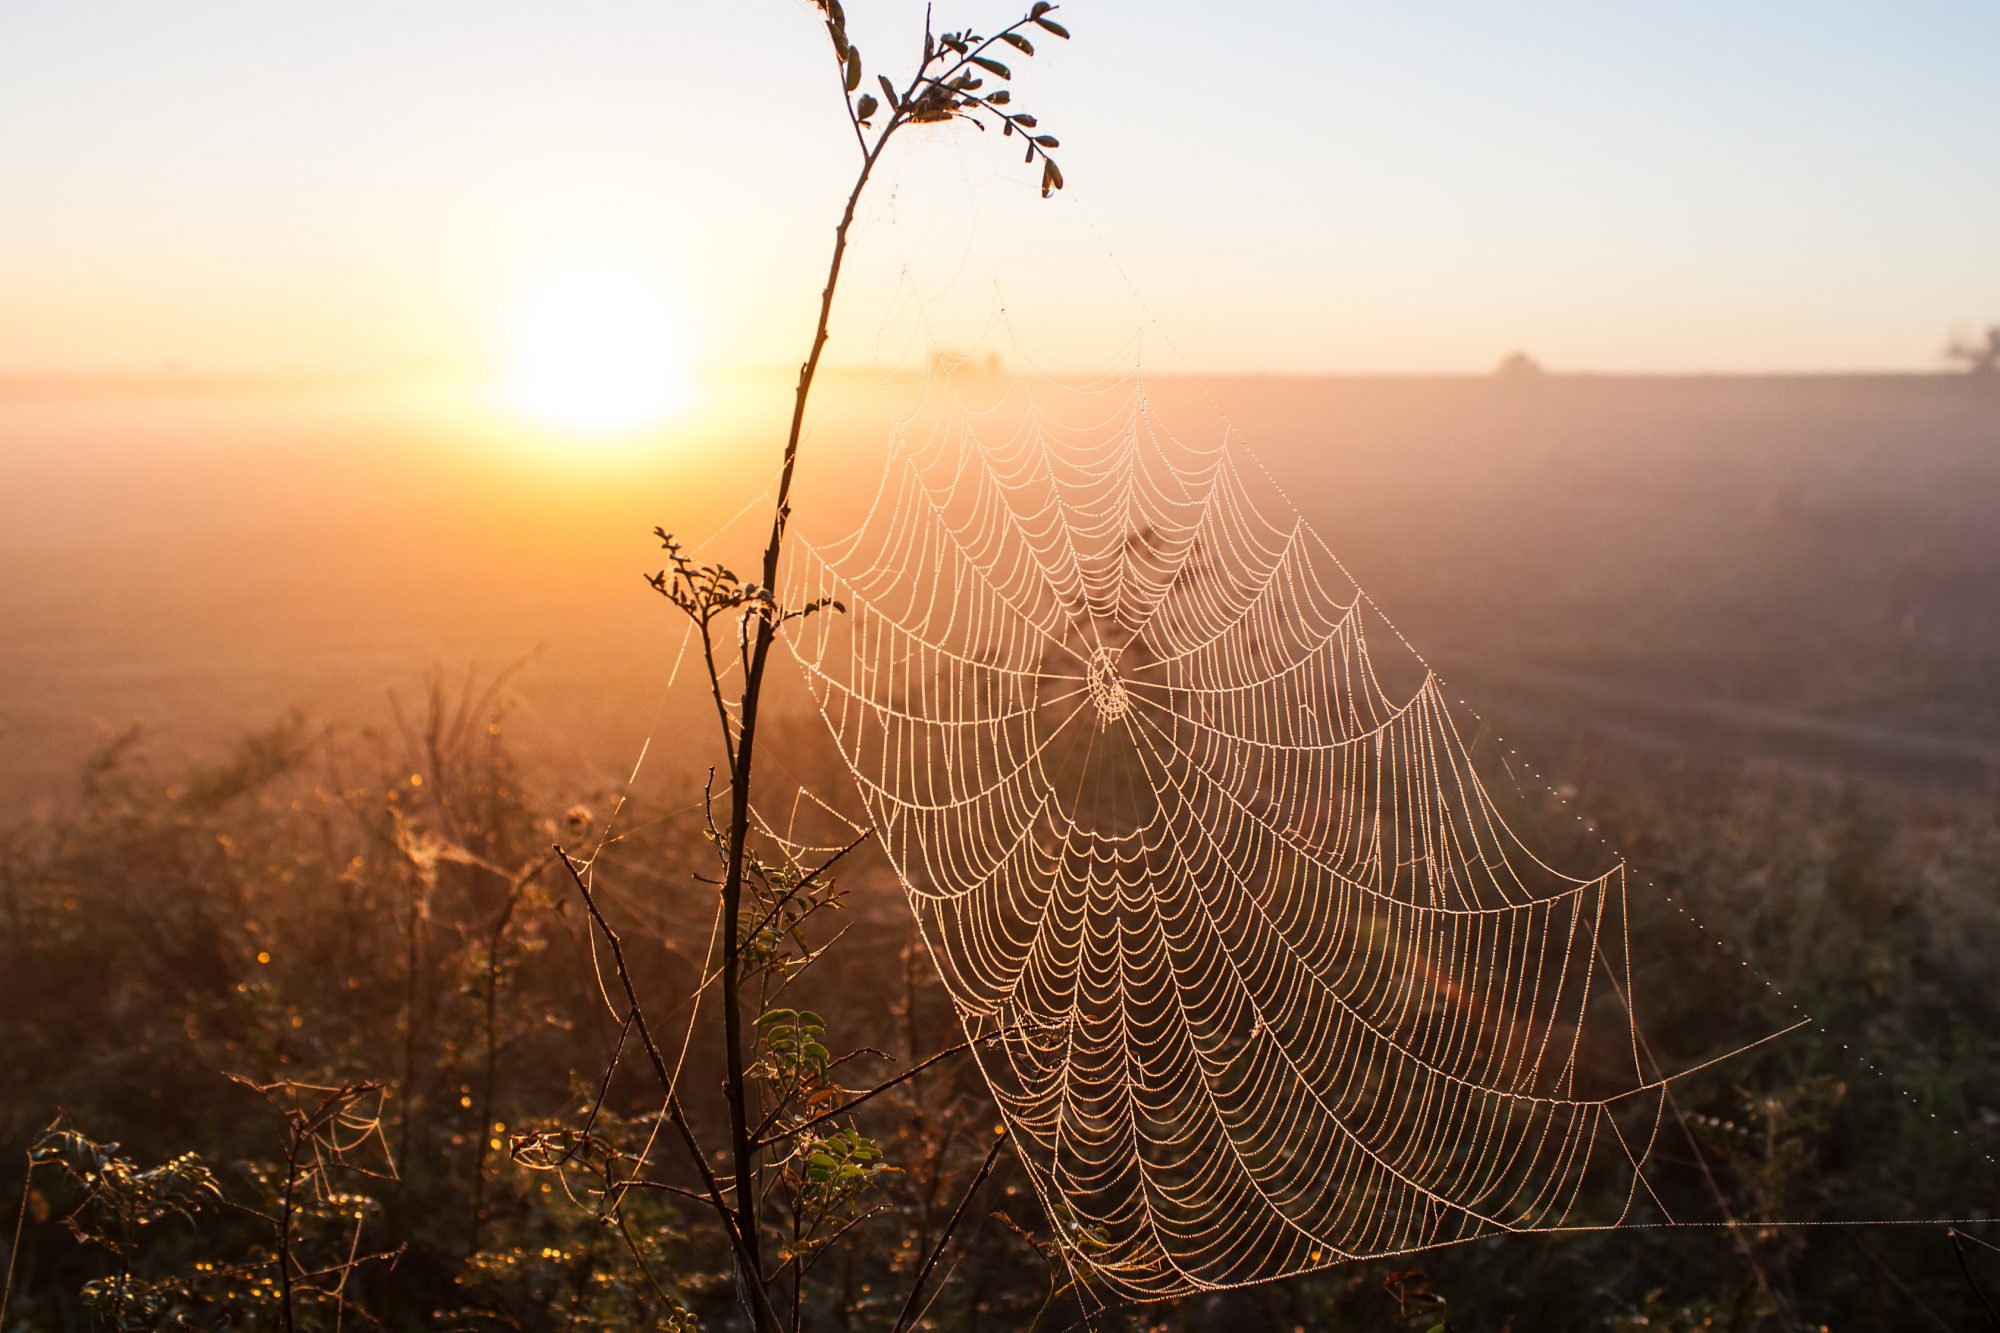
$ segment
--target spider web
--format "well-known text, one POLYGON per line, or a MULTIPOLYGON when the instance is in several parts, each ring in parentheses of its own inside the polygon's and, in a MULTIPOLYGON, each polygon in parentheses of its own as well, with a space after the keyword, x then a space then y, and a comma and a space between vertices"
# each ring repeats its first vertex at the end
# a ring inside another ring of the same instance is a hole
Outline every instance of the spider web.
POLYGON ((951 374, 932 374, 919 407, 896 430, 878 494, 857 529, 835 543, 794 547, 791 598, 837 597, 847 612, 792 622, 786 637, 855 780, 1030 1176, 1077 1274, 1148 1301, 1505 1233, 1676 1222, 1650 1176, 1670 1094, 1633 1020, 1623 863, 1559 867, 1554 849, 1531 844, 1536 818, 1477 729, 1463 728, 1437 680, 1228 430, 1205 448, 1161 429, 1137 372, 1078 382, 1016 381, 993 406, 968 407, 951 374))

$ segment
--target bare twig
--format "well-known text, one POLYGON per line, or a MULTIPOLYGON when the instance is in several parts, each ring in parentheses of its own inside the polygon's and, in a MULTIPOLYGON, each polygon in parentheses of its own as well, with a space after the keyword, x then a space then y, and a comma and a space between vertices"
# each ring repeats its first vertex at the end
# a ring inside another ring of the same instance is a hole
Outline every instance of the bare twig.
MULTIPOLYGON (((32 1146, 25 1154, 26 1166, 17 1218, 9 1251, 4 1283, 0 1285, 0 1327, 4 1327, 5 1315, 11 1300, 17 1263, 27 1217, 34 1173, 36 1164, 32 1146)), ((60 1116, 50 1126, 51 1130, 62 1121, 60 1116)))
POLYGON ((973 1199, 991 1172, 1006 1141, 1005 1133, 996 1135, 981 1166, 914 1277, 904 1305, 892 1333, 904 1333, 919 1310, 919 1299, 928 1278, 969 1209, 973 1199))
MULTIPOLYGON (((678 1095, 676 1082, 651 1032, 624 957, 621 940, 604 917, 578 865, 559 844, 553 848, 578 890, 589 914, 611 950, 615 970, 628 1003, 629 1020, 638 1032, 665 1097, 670 1120, 702 1177, 711 1207, 716 1211, 747 1274, 759 1274, 754 1250, 740 1228, 687 1120, 678 1095)), ((759 1275, 756 1281, 745 1281, 742 1289, 761 1328, 781 1327, 759 1275)))
POLYGON ((1996 1329, 2000 1329, 2000 1314, 1975 1279, 1965 1253, 1962 1234, 1955 1227, 1947 1228, 1947 1236, 1953 1249, 1962 1277, 1980 1304, 1990 1324, 1996 1329))
MULTIPOLYGON (((545 856, 506 880, 506 895, 488 939, 485 973, 483 1029, 484 1045, 478 1132, 474 1137, 474 1168, 467 1254, 479 1252, 485 1200, 485 1172, 488 1140, 492 1130, 497 1084, 497 1004, 504 968, 500 957, 503 940, 520 901, 522 891, 552 862, 545 856)), ((499 875, 499 868, 482 863, 490 871, 499 875)))
MULTIPOLYGON (((758 1139, 757 1146, 761 1149, 786 1141, 828 1120, 850 1113, 859 1106, 924 1072, 944 1060, 972 1049, 981 1042, 996 1039, 1020 1030, 1018 1026, 975 1037, 937 1052, 898 1075, 856 1095, 840 1105, 821 1112, 780 1132, 767 1134, 758 1139)), ((764 1128, 768 1129, 768 1117, 764 1128)))

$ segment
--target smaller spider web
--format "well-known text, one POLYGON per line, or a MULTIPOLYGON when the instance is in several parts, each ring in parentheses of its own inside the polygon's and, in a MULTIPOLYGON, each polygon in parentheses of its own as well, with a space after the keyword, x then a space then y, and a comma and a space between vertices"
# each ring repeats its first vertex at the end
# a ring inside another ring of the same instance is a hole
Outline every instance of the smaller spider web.
POLYGON ((1656 1163, 1670 1092, 1633 1019, 1624 864, 1560 865, 1580 854, 1546 839, 1483 729, 1463 725, 1438 684, 1227 429, 1212 445, 1186 444, 1160 426, 1146 381, 1134 371, 1075 383, 1037 377, 974 407, 951 373, 936 373, 894 436, 878 493, 854 531, 826 545, 794 545, 789 599, 838 598, 846 612, 792 620, 785 633, 910 903, 1033 1183, 1076 1270, 1136 1300, 1160 1299, 1505 1233, 1680 1222, 1685 1214, 1656 1163))

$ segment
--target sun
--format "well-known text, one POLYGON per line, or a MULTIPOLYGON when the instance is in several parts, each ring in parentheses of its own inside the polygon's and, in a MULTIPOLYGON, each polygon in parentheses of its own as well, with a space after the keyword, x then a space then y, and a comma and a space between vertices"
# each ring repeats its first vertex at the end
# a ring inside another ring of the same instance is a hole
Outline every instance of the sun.
POLYGON ((508 399, 517 409, 549 426, 591 434, 630 431, 660 421, 684 403, 689 394, 689 345, 678 313, 661 288, 638 271, 607 265, 576 265, 549 272, 524 290, 510 320, 508 399))

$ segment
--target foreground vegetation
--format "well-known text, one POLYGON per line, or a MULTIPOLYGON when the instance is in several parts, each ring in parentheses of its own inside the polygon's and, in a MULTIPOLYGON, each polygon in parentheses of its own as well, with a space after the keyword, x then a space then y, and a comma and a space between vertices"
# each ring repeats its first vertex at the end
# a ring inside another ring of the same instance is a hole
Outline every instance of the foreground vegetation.
MULTIPOLYGON (((1 1147, 11 1163, 5 1327, 611 1329, 729 1326, 745 1319, 729 1247, 692 1172, 661 1146, 660 1100, 577 892, 550 846, 596 847, 614 802, 544 792, 510 760, 503 699, 433 693, 425 710, 380 734, 338 735, 292 721, 247 739, 223 765, 161 773, 129 736, 93 760, 57 813, 8 828, 0 864, 1 1147)), ((1660 1050, 1698 1055, 1783 1023, 1796 1000, 1827 1030, 1767 1046, 1689 1089, 1682 1111, 1731 1213, 1798 1220, 1977 1215, 1995 1197, 2000 1128, 2000 1015, 1990 960, 2000 956, 2000 801, 1925 806, 1806 784, 1769 772, 1626 770, 1602 754, 1577 755, 1581 801, 1656 883, 1634 891, 1644 1029, 1660 1050), (1787 984, 1786 1000, 1743 982, 1743 957, 1787 984), (1667 894, 1734 944, 1734 954, 1686 926, 1667 894)), ((958 1053, 891 1082, 961 1040, 885 869, 864 846, 838 866, 807 948, 839 940, 757 1013, 755 1095, 799 1124, 887 1082, 866 1104, 801 1129, 762 1178, 776 1313, 807 1328, 1076 1326, 1087 1312, 1045 1243, 1049 1226, 1005 1148, 975 1069, 958 1053)), ((1943 1228, 1760 1229, 1505 1239, 1163 1309, 1096 1312, 1098 1326, 1330 1328, 1963 1327, 1984 1316, 1974 1282, 2000 1289, 1992 1232, 1970 1225, 1957 1249, 1943 1228)), ((687 1020, 715 922, 714 853, 699 796, 681 809, 624 809, 595 863, 595 898, 619 929, 630 972, 673 1060, 696 1138, 726 1143, 719 1037, 706 1010, 687 1020)))

